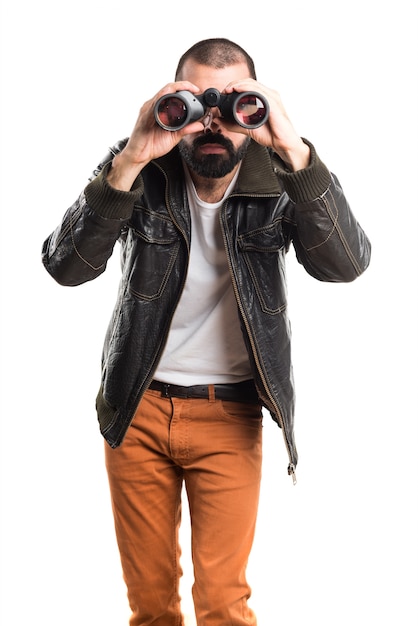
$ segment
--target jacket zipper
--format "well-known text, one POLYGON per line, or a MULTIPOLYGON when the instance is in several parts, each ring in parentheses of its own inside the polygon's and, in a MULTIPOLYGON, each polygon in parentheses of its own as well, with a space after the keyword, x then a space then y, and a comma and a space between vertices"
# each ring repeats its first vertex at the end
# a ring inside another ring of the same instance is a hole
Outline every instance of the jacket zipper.
MULTIPOLYGON (((171 207, 168 195, 168 179, 164 170, 159 165, 155 163, 156 167, 160 170, 164 177, 166 182, 165 189, 165 204, 173 222, 181 234, 186 245, 188 255, 188 259, 190 259, 190 248, 189 241, 186 234, 179 224, 175 217, 171 207)), ((184 274, 181 286, 176 304, 173 309, 171 319, 173 316, 180 298, 183 291, 186 279, 187 271, 184 274)), ((167 333, 160 345, 160 347, 155 356, 153 363, 154 364, 159 361, 162 351, 162 347, 167 338, 167 333)), ((154 365, 150 370, 145 380, 145 386, 148 387, 152 380, 154 370, 154 365)))
POLYGON ((239 294, 239 291, 236 282, 225 230, 222 223, 222 213, 220 213, 221 229, 223 239, 235 297, 243 320, 247 331, 247 335, 251 344, 253 357, 257 367, 258 372, 261 378, 270 403, 274 409, 279 420, 285 444, 289 459, 289 464, 287 470, 292 479, 294 486, 297 482, 295 468, 292 458, 290 447, 285 430, 283 417, 281 411, 270 392, 262 369, 256 351, 250 325, 244 311, 239 294))
MULTIPOLYGON (((183 229, 180 226, 175 218, 170 206, 168 195, 168 181, 165 173, 159 165, 155 164, 161 172, 166 180, 165 193, 165 201, 167 209, 171 217, 173 222, 176 226, 181 234, 186 245, 189 259, 190 257, 190 248, 187 236, 183 229)), ((153 361, 153 365, 150 369, 145 379, 143 388, 147 389, 152 380, 155 369, 154 366, 159 360, 163 350, 163 346, 165 343, 167 336, 167 332, 160 344, 160 346, 156 353, 153 361)), ((187 272, 185 272, 181 288, 179 293, 177 302, 173 309, 172 318, 184 287, 187 272)), ((130 417, 129 423, 132 423, 136 408, 130 417)), ((139 399, 135 403, 136 407, 139 405, 139 399)), ((137 399, 140 395, 138 392, 137 399)))

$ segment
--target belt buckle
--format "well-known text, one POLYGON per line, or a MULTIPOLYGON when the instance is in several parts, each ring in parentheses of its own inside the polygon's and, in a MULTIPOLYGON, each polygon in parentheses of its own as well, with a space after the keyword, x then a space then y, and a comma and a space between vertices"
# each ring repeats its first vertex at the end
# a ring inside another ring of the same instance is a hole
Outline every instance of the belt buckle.
POLYGON ((171 397, 169 393, 169 389, 171 386, 171 385, 167 383, 163 383, 162 391, 161 393, 162 397, 169 398, 171 397))

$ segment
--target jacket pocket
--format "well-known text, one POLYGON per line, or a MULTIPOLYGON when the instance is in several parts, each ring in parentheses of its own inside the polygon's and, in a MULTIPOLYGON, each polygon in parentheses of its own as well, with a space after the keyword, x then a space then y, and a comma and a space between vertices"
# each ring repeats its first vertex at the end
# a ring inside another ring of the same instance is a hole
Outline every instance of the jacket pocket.
POLYGON ((278 314, 287 308, 287 292, 285 266, 286 247, 280 224, 274 224, 240 235, 238 241, 239 249, 248 271, 250 280, 254 286, 261 307, 264 312, 270 314, 278 314))
POLYGON ((171 221, 163 216, 142 209, 135 211, 131 230, 126 242, 125 258, 129 266, 127 281, 130 292, 135 298, 151 301, 159 298, 163 293, 178 255, 180 246, 180 241, 177 231, 171 221))

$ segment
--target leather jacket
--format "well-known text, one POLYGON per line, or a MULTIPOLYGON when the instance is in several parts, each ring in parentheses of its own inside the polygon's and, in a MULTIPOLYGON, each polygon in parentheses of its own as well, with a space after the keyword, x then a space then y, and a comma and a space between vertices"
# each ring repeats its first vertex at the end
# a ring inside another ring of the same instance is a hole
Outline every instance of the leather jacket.
MULTIPOLYGON (((117 241, 121 244, 122 275, 117 300, 105 339, 102 360, 102 380, 96 403, 101 432, 111 447, 121 444, 141 398, 150 383, 166 342, 172 317, 184 286, 189 256, 191 228, 182 161, 176 148, 145 167, 129 192, 118 191, 108 184, 106 178, 112 159, 126 144, 126 139, 115 145, 94 172, 88 185, 65 215, 61 224, 44 243, 42 255, 46 270, 62 285, 77 285, 96 278, 104 271, 117 241)), ((235 188, 220 209, 220 221, 243 335, 260 400, 281 428, 289 459, 288 473, 293 475, 298 460, 294 437, 294 390, 290 346, 291 335, 287 311, 285 256, 292 243, 298 260, 311 275, 321 281, 348 282, 360 275, 370 263, 370 243, 352 214, 338 181, 319 159, 312 144, 304 140, 311 147, 311 162, 305 170, 290 173, 281 159, 270 150, 252 142, 243 161, 235 188)))

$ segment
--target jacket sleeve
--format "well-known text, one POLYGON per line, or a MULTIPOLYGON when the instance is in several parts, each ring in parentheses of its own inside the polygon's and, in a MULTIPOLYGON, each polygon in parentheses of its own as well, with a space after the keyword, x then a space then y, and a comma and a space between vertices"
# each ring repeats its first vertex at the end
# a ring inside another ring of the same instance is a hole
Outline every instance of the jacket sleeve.
POLYGON ((45 268, 58 283, 68 286, 75 286, 94 279, 104 272, 115 245, 132 213, 135 201, 142 195, 142 178, 138 177, 130 192, 118 191, 109 185, 106 178, 113 157, 120 149, 120 147, 111 150, 92 175, 89 183, 72 206, 67 210, 61 223, 43 244, 42 259, 45 268))
POLYGON ((319 159, 313 146, 308 141, 303 140, 311 147, 311 161, 306 169, 295 172, 287 172, 283 166, 278 172, 290 200, 289 207, 286 218, 291 228, 291 236, 298 260, 310 275, 321 281, 336 282, 350 282, 359 276, 370 265, 371 245, 365 233, 355 218, 346 199, 338 180, 319 159))

